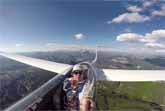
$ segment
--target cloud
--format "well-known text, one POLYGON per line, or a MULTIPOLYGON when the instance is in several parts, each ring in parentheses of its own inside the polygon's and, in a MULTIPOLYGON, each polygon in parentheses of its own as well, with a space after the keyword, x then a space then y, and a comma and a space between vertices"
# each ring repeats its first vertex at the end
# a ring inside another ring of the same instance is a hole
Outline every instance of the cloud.
POLYGON ((42 47, 42 51, 78 51, 82 50, 80 51, 86 50, 90 50, 95 51, 95 47, 87 45, 83 45, 73 44, 61 43, 63 44, 59 43, 55 43, 51 42, 53 43, 49 42, 51 43, 45 43, 45 47, 42 47))
POLYGON ((155 30, 150 33, 147 33, 144 35, 139 34, 135 33, 124 33, 117 36, 116 39, 118 41, 134 41, 138 42, 151 43, 155 42, 163 38, 165 38, 165 29, 158 29, 160 30, 155 30))
POLYGON ((84 38, 85 37, 84 34, 80 33, 78 33, 74 35, 74 38, 78 40, 80 40, 84 38))
POLYGON ((154 16, 165 16, 165 5, 162 5, 161 9, 159 10, 155 10, 151 13, 153 17, 154 16))
POLYGON ((57 46, 57 43, 46 43, 47 48, 48 47, 52 47, 57 46))
POLYGON ((64 50, 73 50, 77 48, 75 45, 69 44, 61 44, 53 42, 49 42, 51 43, 46 43, 45 46, 46 49, 43 49, 47 51, 51 51, 64 50))
MULTIPOLYGON (((45 46, 51 48, 62 48, 66 49, 69 48, 67 49, 76 48, 82 48, 83 47, 81 46, 74 44, 66 44, 62 43, 64 44, 55 43, 51 42, 53 43, 46 43, 45 46)), ((85 47, 84 45, 83 48, 84 47, 85 47)))
POLYGON ((131 42, 129 41, 133 42, 137 42, 148 43, 154 42, 157 40, 148 37, 148 36, 141 35, 136 33, 125 33, 118 35, 116 39, 118 41, 126 41, 131 42))
POLYGON ((147 36, 145 37, 144 35, 144 38, 139 39, 139 42, 146 43, 152 43, 156 41, 155 39, 149 38, 147 36))
POLYGON ((129 33, 133 31, 129 28, 127 28, 122 31, 125 33, 129 33))
POLYGON ((68 44, 61 44, 53 42, 51 43, 47 43, 44 45, 50 49, 63 48, 73 48, 77 46, 78 45, 68 44))
POLYGON ((24 44, 15 44, 16 47, 20 47, 24 46, 24 44))
POLYGON ((155 0, 151 0, 149 1, 150 0, 143 2, 143 7, 146 8, 151 6, 157 1, 155 0))
POLYGON ((163 39, 161 38, 165 38, 165 29, 158 29, 160 30, 155 30, 150 33, 147 33, 143 35, 135 33, 124 33, 117 36, 116 39, 117 41, 126 42, 131 42, 144 43, 144 46, 148 48, 155 49, 165 49, 165 45, 163 43, 165 39, 163 39), (162 43, 157 43, 160 42, 162 43))
POLYGON ((130 6, 126 9, 129 11, 134 12, 139 12, 143 10, 142 8, 135 6, 130 6))
POLYGON ((109 21, 107 21, 107 24, 116 23, 124 23, 122 22, 129 23, 139 23, 151 20, 154 16, 165 16, 165 6, 163 5, 162 4, 161 10, 155 10, 152 12, 150 12, 148 8, 152 8, 153 9, 152 5, 153 6, 156 2, 159 2, 159 0, 142 0, 142 5, 139 6, 135 5, 131 5, 127 7, 127 12, 121 14, 109 21), (141 14, 141 12, 149 12, 149 15, 141 14))
POLYGON ((165 45, 160 43, 148 43, 144 45, 147 46, 145 47, 156 49, 165 49, 165 45))
POLYGON ((53 42, 52 43, 50 42, 51 43, 46 43, 45 46, 51 48, 71 48, 72 46, 72 48, 77 46, 78 45, 68 44, 61 44, 53 42))
POLYGON ((143 38, 143 36, 135 33, 125 33, 123 34, 119 34, 121 35, 117 36, 116 40, 119 41, 132 41, 136 42, 143 38))
POLYGON ((155 40, 156 41, 160 39, 165 38, 165 29, 158 29, 160 30, 155 30, 150 33, 146 33, 145 35, 145 39, 155 40))
POLYGON ((156 50, 156 52, 161 53, 165 53, 165 49, 160 49, 156 50))
POLYGON ((134 13, 124 13, 115 18, 110 22, 113 23, 120 23, 124 22, 129 23, 141 23, 139 22, 149 21, 150 19, 150 17, 148 16, 142 15, 136 12, 132 12, 134 13))

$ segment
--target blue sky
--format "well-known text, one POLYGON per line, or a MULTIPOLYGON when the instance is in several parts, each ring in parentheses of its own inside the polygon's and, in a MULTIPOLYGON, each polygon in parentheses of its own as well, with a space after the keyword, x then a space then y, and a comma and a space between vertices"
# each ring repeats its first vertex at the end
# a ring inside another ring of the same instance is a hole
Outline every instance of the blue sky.
POLYGON ((109 0, 105 1, 83 1, 61 0, 63 1, 55 0, 11 0, 1 1, 0 10, 0 50, 5 51, 31 51, 34 49, 40 50, 52 48, 57 46, 57 44, 72 45, 85 45, 94 47, 97 45, 105 45, 115 49, 125 50, 129 49, 130 51, 135 49, 144 50, 150 51, 165 52, 165 21, 165 2, 154 0, 146 1, 137 1, 137 0, 133 2, 129 1, 113 1, 109 0))

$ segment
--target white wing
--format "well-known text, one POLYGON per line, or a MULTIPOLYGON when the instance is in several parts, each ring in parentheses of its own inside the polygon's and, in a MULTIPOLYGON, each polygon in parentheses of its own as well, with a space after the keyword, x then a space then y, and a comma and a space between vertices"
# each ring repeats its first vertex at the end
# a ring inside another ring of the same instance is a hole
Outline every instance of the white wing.
POLYGON ((99 79, 97 80, 105 80, 112 81, 116 81, 131 82, 132 80, 132 82, 136 81, 134 82, 138 81, 136 82, 141 81, 165 81, 165 70, 123 70, 107 69, 101 69, 103 70, 99 71, 101 73, 98 73, 98 75, 99 79))
POLYGON ((66 70, 72 67, 71 65, 59 63, 49 61, 45 60, 38 59, 24 56, 15 54, 1 53, 0 54, 1 55, 8 58, 15 60, 19 62, 21 62, 25 64, 29 65, 42 69, 53 72, 61 74, 66 70))

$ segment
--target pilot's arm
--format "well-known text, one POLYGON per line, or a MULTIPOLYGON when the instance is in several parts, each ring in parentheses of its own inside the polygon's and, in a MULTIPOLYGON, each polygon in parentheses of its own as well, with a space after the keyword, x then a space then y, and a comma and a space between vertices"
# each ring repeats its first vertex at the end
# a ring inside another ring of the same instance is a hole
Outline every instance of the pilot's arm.
POLYGON ((82 91, 79 95, 80 105, 80 110, 83 111, 93 111, 95 108, 95 103, 93 99, 94 88, 93 90, 94 87, 91 87, 90 89, 90 84, 86 83, 84 86, 83 90, 82 91))

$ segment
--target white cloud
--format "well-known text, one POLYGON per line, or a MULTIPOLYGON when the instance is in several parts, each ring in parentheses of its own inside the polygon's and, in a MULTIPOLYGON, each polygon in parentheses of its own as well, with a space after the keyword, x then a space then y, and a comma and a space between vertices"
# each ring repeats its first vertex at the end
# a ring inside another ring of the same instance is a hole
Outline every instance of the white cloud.
POLYGON ((165 5, 164 3, 161 7, 162 10, 165 10, 165 5))
POLYGON ((133 31, 129 28, 127 28, 122 31, 125 33, 129 33, 133 31))
POLYGON ((147 46, 145 47, 156 49, 165 49, 165 45, 160 43, 148 43, 144 45, 147 46))
POLYGON ((143 38, 143 36, 135 33, 125 33, 123 34, 119 34, 121 35, 117 36, 116 40, 119 41, 132 41, 136 42, 143 38))
POLYGON ((124 23, 122 22, 129 23, 139 23, 151 20, 153 18, 156 16, 165 16, 165 3, 164 5, 161 1, 160 3, 160 0, 142 0, 142 5, 139 6, 135 5, 131 5, 127 7, 127 12, 121 14, 109 21, 107 21, 107 24, 116 23, 124 23), (153 5, 156 5, 154 4, 160 5, 161 5, 161 6, 160 10, 154 10, 153 5), (149 12, 149 14, 147 15, 140 13, 141 12, 149 12), (152 12, 150 11, 151 9, 152 11, 152 12))
POLYGON ((155 49, 165 49, 165 44, 163 44, 165 41, 164 41, 165 39, 161 39, 164 38, 165 38, 165 29, 158 29, 160 30, 155 30, 150 33, 147 33, 143 35, 135 33, 124 33, 117 36, 116 39, 117 41, 126 42, 135 42, 144 43, 144 46, 148 48, 155 49), (161 43, 158 43, 159 42, 161 43))
POLYGON ((127 7, 127 12, 121 14, 114 18, 110 21, 107 21, 107 24, 116 23, 124 23, 122 22, 129 23, 139 23, 151 20, 154 16, 165 16, 165 4, 163 4, 160 10, 155 10, 148 15, 143 14, 139 13, 142 12, 146 11, 149 12, 150 9, 148 8, 152 8, 153 10, 153 7, 152 6, 158 2, 160 2, 160 0, 142 0, 142 5, 140 6, 135 5, 131 5, 127 7))
POLYGON ((152 13, 153 16, 165 16, 165 5, 162 5, 161 9, 159 10, 154 10, 152 13))
POLYGON ((130 6, 126 9, 129 11, 134 12, 139 12, 143 10, 142 8, 135 6, 130 6))
POLYGON ((163 38, 165 38, 165 29, 158 29, 160 30, 155 30, 150 33, 146 33, 145 35, 141 35, 136 33, 125 33, 121 34, 118 36, 117 36, 116 40, 121 41, 134 41, 138 42, 151 43, 155 42, 163 38))
POLYGON ((48 47, 52 47, 57 46, 57 43, 46 43, 47 48, 48 47))
POLYGON ((63 44, 55 43, 51 42, 53 43, 47 43, 46 42, 45 47, 49 49, 46 49, 51 51, 54 50, 60 50, 65 49, 69 50, 82 49, 86 48, 87 49, 92 48, 89 46, 82 45, 84 46, 80 45, 74 44, 63 44))
POLYGON ((156 10, 152 12, 152 15, 155 16, 165 16, 165 10, 156 10))
POLYGON ((165 49, 160 49, 156 50, 156 52, 161 53, 165 53, 165 49))
POLYGON ((150 17, 148 16, 138 14, 140 13, 134 12, 132 13, 124 13, 115 18, 110 22, 113 23, 119 23, 124 22, 131 23, 135 23, 142 22, 150 20, 150 17))
POLYGON ((165 38, 165 29, 158 29, 160 30, 155 30, 150 33, 146 33, 145 36, 146 39, 150 39, 157 40, 163 38, 165 38))
POLYGON ((139 39, 139 42, 148 43, 152 43, 156 41, 155 39, 149 38, 144 36, 144 38, 139 39))
POLYGON ((84 38, 85 36, 81 33, 77 33, 79 34, 75 34, 74 37, 75 39, 80 40, 84 38))
POLYGON ((61 44, 53 42, 51 43, 46 43, 45 46, 51 48, 71 48, 72 46, 72 48, 77 46, 78 45, 68 44, 61 44))
POLYGON ((24 46, 24 44, 15 44, 16 47, 20 47, 24 46))
POLYGON ((13 53, 18 52, 41 52, 56 51, 75 51, 90 50, 95 51, 95 47, 86 45, 71 44, 67 44, 65 43, 61 44, 53 42, 49 42, 51 43, 45 43, 43 47, 43 45, 41 46, 37 45, 39 46, 28 45, 28 48, 27 46, 19 47, 14 46, 16 47, 11 46, 13 47, 0 47, 0 52, 8 52, 12 53, 15 52, 13 53))
POLYGON ((155 0, 149 0, 151 1, 147 1, 143 2, 143 7, 146 8, 152 6, 155 2, 155 0))
POLYGON ((45 46, 49 48, 49 50, 59 49, 63 48, 64 49, 72 48, 76 47, 76 45, 68 44, 62 44, 51 42, 53 43, 46 43, 45 46))

